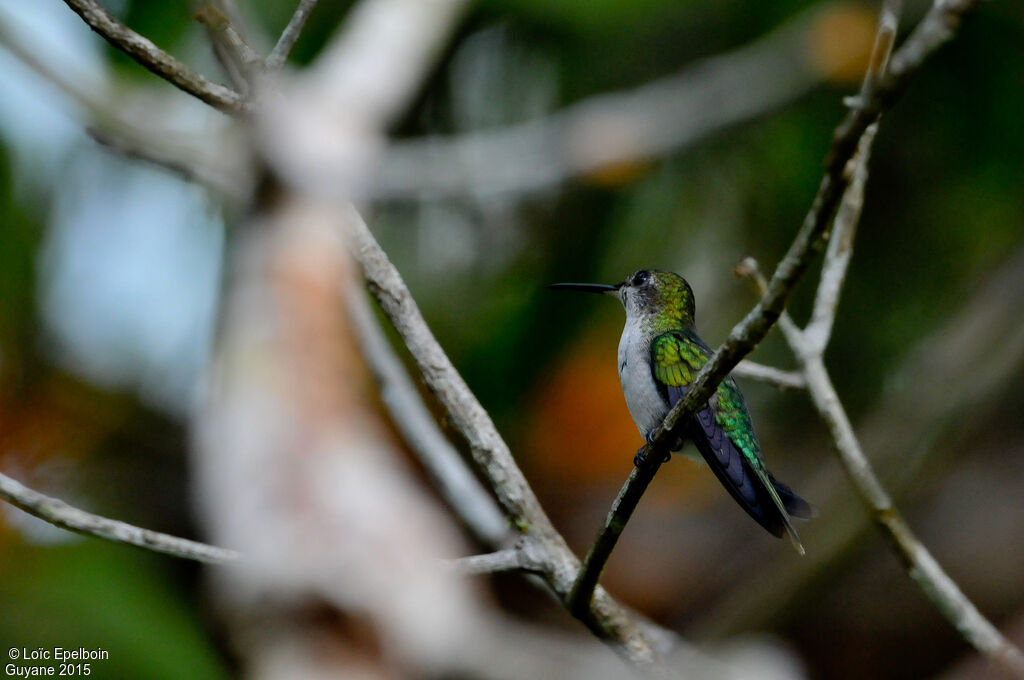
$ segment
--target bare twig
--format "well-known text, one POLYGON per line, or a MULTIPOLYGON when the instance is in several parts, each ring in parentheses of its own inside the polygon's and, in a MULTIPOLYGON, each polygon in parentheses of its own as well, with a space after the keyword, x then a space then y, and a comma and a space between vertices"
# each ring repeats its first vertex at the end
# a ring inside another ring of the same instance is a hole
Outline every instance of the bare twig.
MULTIPOLYGON (((837 213, 833 227, 838 236, 830 239, 810 321, 805 330, 806 337, 823 351, 831 334, 841 290, 852 253, 852 246, 863 203, 869 157, 878 124, 877 120, 867 127, 859 142, 857 151, 847 164, 850 182, 837 213)), ((902 11, 902 0, 886 0, 881 9, 878 29, 867 73, 863 81, 860 93, 854 102, 854 106, 862 106, 885 75, 888 68, 902 11)), ((789 332, 786 337, 791 341, 796 334, 789 332)))
POLYGON ((523 562, 520 551, 514 548, 508 548, 496 552, 459 558, 451 561, 451 566, 460 573, 468 575, 474 575, 500 573, 512 571, 538 571, 537 566, 528 565, 523 562))
POLYGON ((263 58, 248 44, 239 32, 232 24, 228 15, 220 9, 210 4, 197 11, 195 15, 196 20, 206 26, 215 45, 221 46, 227 50, 230 59, 237 64, 243 74, 247 76, 257 69, 263 68, 264 64, 263 58))
POLYGON ((278 70, 283 66, 297 41, 308 17, 317 3, 317 0, 300 0, 298 5, 290 20, 273 49, 266 59, 266 67, 271 70, 278 70))
MULTIPOLYGON (((835 217, 832 236, 826 250, 823 267, 810 321, 803 332, 808 350, 823 352, 830 338, 838 308, 839 298, 853 250, 853 242, 862 209, 870 151, 878 126, 876 121, 866 129, 861 139, 858 150, 850 161, 851 182, 846 191, 835 217)), ((798 335, 790 330, 786 336, 791 345, 798 335)))
POLYGON ((630 517, 663 461, 660 457, 654 460, 648 454, 648 465, 634 467, 619 493, 614 500, 604 523, 595 540, 588 551, 578 575, 573 585, 568 604, 570 610, 575 616, 584 617, 592 606, 592 599, 601 573, 630 517))
MULTIPOLYGON (((748 278, 752 283, 757 295, 764 296, 768 290, 768 281, 760 269, 757 261, 752 257, 746 257, 734 267, 734 273, 738 276, 748 278)), ((793 320, 788 311, 784 309, 781 313, 777 322, 778 328, 786 338, 794 337, 801 331, 793 320)))
POLYGON ((249 106, 241 95, 228 87, 210 81, 116 19, 94 0, 65 0, 66 4, 75 12, 96 32, 116 48, 122 51, 144 67, 184 91, 225 113, 236 114, 246 110, 249 106))
POLYGON ((844 469, 872 517, 899 555, 911 577, 933 604, 972 646, 1002 665, 1016 677, 1024 679, 1024 654, 998 631, 963 593, 914 534, 892 502, 875 474, 858 441, 820 356, 804 360, 803 367, 812 401, 828 427, 844 469))
POLYGON ((781 389, 802 389, 806 387, 806 383, 802 375, 797 371, 787 371, 754 362, 744 359, 739 362, 732 372, 733 376, 744 377, 772 384, 781 389))
POLYGON ((777 267, 760 301, 730 333, 728 338, 699 372, 686 395, 673 407, 650 439, 644 463, 634 468, 619 494, 585 561, 571 597, 571 609, 578 612, 585 609, 605 563, 640 498, 659 468, 671 445, 678 437, 677 426, 693 416, 742 357, 751 351, 781 315, 795 285, 808 266, 813 255, 821 249, 826 231, 851 179, 846 170, 847 164, 854 155, 865 131, 883 111, 893 105, 916 72, 933 52, 952 37, 964 14, 977 4, 977 0, 938 0, 892 60, 901 67, 881 78, 865 95, 859 108, 852 111, 836 130, 825 173, 809 212, 791 247, 777 267))
POLYGON ((396 426, 430 475, 438 491, 460 519, 469 527, 475 538, 485 545, 498 546, 509 537, 509 526, 494 501, 468 469, 454 446, 445 438, 375 320, 362 290, 350 289, 347 296, 347 307, 364 356, 379 386, 381 398, 396 426))
POLYGON ((27 487, 6 475, 0 474, 0 498, 55 526, 75 532, 174 556, 214 564, 230 562, 239 559, 240 555, 234 551, 168 535, 90 513, 74 507, 60 500, 43 494, 27 487))
POLYGON ((248 25, 234 0, 203 0, 209 3, 201 7, 195 14, 196 19, 207 26, 207 32, 215 56, 229 78, 232 87, 248 100, 252 91, 253 77, 264 65, 259 51, 252 46, 248 25))
POLYGON ((977 6, 979 0, 935 0, 926 15, 900 48, 892 57, 886 74, 877 80, 868 95, 856 103, 836 132, 827 162, 829 173, 839 173, 859 142, 859 132, 865 129, 884 110, 891 107, 893 101, 901 96, 912 76, 935 51, 953 37, 966 15, 977 6))
POLYGON ((262 30, 255 30, 238 4, 237 0, 207 0, 214 6, 222 12, 243 41, 253 49, 257 54, 269 50, 269 38, 262 30))

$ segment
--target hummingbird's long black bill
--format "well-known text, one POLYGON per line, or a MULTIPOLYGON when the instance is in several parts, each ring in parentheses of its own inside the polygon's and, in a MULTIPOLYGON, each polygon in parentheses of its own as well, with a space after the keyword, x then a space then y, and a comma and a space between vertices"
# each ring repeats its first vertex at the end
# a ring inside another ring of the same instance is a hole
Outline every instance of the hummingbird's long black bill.
POLYGON ((615 285, 584 283, 555 283, 548 286, 549 289, 564 290, 569 290, 600 294, 610 293, 618 291, 619 286, 615 285))

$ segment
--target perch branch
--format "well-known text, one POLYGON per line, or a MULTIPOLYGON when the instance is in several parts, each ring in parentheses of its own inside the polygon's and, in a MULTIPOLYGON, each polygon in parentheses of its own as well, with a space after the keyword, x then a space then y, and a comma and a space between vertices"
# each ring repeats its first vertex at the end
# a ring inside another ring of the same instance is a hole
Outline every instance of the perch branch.
MULTIPOLYGON (((879 402, 859 420, 857 436, 894 500, 927 483, 927 478, 940 474, 942 466, 929 466, 927 462, 950 448, 951 442, 966 441, 993 408, 996 398, 1024 368, 1024 319, 1014 312, 1017 300, 1004 294, 1008 290, 1024 289, 1024 249, 1019 249, 974 289, 961 308, 944 320, 943 324, 906 353, 904 361, 890 372, 897 386, 885 390, 879 402), (974 348, 968 361, 962 347, 974 348)), ((699 639, 719 638, 743 630, 757 629, 775 621, 795 601, 815 597, 813 588, 806 587, 820 571, 830 569, 841 556, 864 542, 868 531, 877 531, 867 513, 858 512, 861 502, 857 496, 841 493, 838 483, 849 484, 840 468, 836 470, 842 479, 830 473, 815 475, 818 499, 830 499, 819 506, 820 515, 805 531, 814 549, 806 559, 798 561, 781 552, 736 576, 742 586, 732 590, 708 615, 689 627, 699 639)))
MULTIPOLYGON (((804 330, 787 333, 787 340, 801 367, 812 402, 829 431, 844 471, 869 513, 902 560, 911 578, 933 604, 972 646, 1001 665, 1016 677, 1024 678, 1024 654, 992 625, 945 572, 924 545, 919 541, 896 508, 865 455, 824 364, 824 353, 831 335, 841 290, 852 253, 853 241, 862 208, 870 148, 878 126, 876 120, 868 126, 858 143, 853 157, 848 162, 849 185, 844 193, 827 250, 811 319, 804 330)), ((876 43, 876 53, 872 59, 873 70, 866 78, 858 104, 867 106, 876 86, 884 77, 891 40, 880 38, 876 43)), ((890 1, 883 6, 881 24, 887 35, 895 35, 899 3, 890 1)), ((962 14, 956 14, 944 22, 932 16, 940 5, 950 6, 954 4, 937 2, 922 24, 943 27, 960 21, 962 14)))
MULTIPOLYGON (((520 538, 539 559, 538 572, 559 600, 566 605, 580 563, 551 523, 486 411, 470 390, 432 334, 404 282, 355 209, 351 207, 347 228, 355 258, 361 264, 370 291, 407 346, 426 383, 445 411, 446 419, 467 441, 471 455, 510 521, 520 531, 520 538)), ((601 639, 607 642, 639 667, 657 671, 662 668, 648 634, 631 613, 600 589, 595 593, 593 609, 582 621, 601 639)))
POLYGON ((115 47, 158 76, 215 108, 229 114, 237 114, 247 110, 248 104, 239 93, 223 85, 212 82, 119 21, 94 0, 65 0, 66 4, 76 13, 97 33, 115 47))
MULTIPOLYGON (((344 27, 313 65, 281 86, 295 95, 268 102, 258 117, 266 159, 288 186, 308 194, 317 194, 320 164, 338 161, 335 152, 357 145, 372 153, 387 125, 403 110, 445 44, 466 6, 461 0, 362 0, 351 12, 344 27), (307 95, 317 106, 290 107, 289 102, 302 100, 307 95), (280 121, 302 121, 302 125, 284 124, 280 121)), ((550 522, 483 407, 476 400, 429 330, 404 282, 353 206, 340 199, 335 185, 329 200, 344 207, 338 223, 364 273, 369 289, 402 338, 425 381, 445 412, 445 422, 465 437, 471 455, 511 525, 544 556, 541 576, 563 603, 580 563, 550 522)), ((592 631, 639 667, 655 670, 662 667, 650 639, 633 615, 602 592, 598 598, 601 617, 587 622, 592 631)), ((351 166, 356 174, 363 172, 362 162, 351 166)))
POLYGON ((178 557, 213 564, 227 563, 239 559, 240 555, 234 551, 168 535, 90 513, 74 507, 58 499, 50 497, 27 487, 6 475, 0 474, 0 498, 34 516, 63 529, 178 557))
MULTIPOLYGON (((606 521, 586 558, 570 599, 572 612, 585 611, 608 557, 641 497, 678 435, 676 427, 693 416, 737 363, 756 346, 783 312, 789 296, 814 255, 821 249, 827 230, 852 178, 846 166, 854 156, 864 134, 882 112, 892 106, 906 88, 911 78, 938 48, 952 38, 964 15, 977 4, 977 0, 937 0, 929 12, 893 58, 892 68, 877 80, 870 71, 867 77, 875 85, 862 89, 862 98, 836 130, 829 152, 825 173, 811 207, 792 245, 776 269, 760 301, 730 333, 728 338, 699 372, 686 395, 669 412, 650 440, 643 463, 634 468, 615 501, 606 521)), ((888 31, 884 16, 880 22, 880 31, 888 31)))

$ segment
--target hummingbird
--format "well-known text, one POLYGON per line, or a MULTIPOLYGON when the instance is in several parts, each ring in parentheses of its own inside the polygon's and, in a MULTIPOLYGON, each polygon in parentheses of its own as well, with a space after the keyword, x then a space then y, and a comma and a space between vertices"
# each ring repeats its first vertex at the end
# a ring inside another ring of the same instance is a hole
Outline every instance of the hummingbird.
MULTIPOLYGON (((687 280, 675 273, 653 270, 639 270, 619 284, 565 283, 550 284, 549 288, 613 295, 620 300, 626 310, 626 321, 618 348, 618 371, 627 407, 640 432, 648 443, 668 412, 687 392, 698 372, 714 353, 696 333, 694 294, 687 280)), ((766 467, 759 442, 741 392, 732 378, 727 378, 719 386, 706 405, 684 425, 682 437, 673 450, 680 450, 686 440, 691 441, 718 479, 738 504, 766 530, 778 537, 786 533, 797 551, 803 556, 804 550, 790 517, 811 518, 814 513, 812 507, 784 484, 777 481, 766 467)), ((639 462, 645 450, 642 446, 635 462, 639 462)))

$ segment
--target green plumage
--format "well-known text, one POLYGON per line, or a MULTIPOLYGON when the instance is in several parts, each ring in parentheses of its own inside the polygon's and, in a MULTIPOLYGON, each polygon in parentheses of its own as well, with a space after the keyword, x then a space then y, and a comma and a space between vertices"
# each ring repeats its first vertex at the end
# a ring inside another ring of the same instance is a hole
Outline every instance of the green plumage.
MULTIPOLYGON (((652 366, 655 379, 667 387, 686 388, 710 357, 711 351, 704 343, 684 330, 664 332, 652 341, 652 366)), ((714 399, 708 401, 715 409, 715 420, 733 443, 753 465, 763 466, 760 447, 753 430, 753 426, 740 391, 732 378, 728 378, 718 386, 714 399)))
MULTIPOLYGON (((697 336, 694 320, 695 306, 692 289, 683 278, 671 272, 640 270, 620 284, 554 284, 555 288, 616 295, 627 310, 627 322, 620 340, 618 356, 619 372, 627 405, 641 433, 649 437, 671 408, 682 399, 713 351, 697 336)), ((707 403, 685 424, 682 438, 692 441, 717 478, 745 511, 767 530, 778 536, 788 533, 798 551, 802 554, 803 549, 789 516, 810 517, 814 512, 806 502, 772 477, 765 465, 747 408, 735 382, 730 378, 722 382, 707 403)))
MULTIPOLYGON (((782 524, 798 551, 803 554, 804 550, 798 536, 789 518, 789 510, 776 489, 776 484, 765 466, 759 443, 754 432, 752 423, 740 390, 732 378, 727 378, 718 387, 714 396, 708 403, 714 414, 714 421, 732 444, 742 455, 751 470, 779 512, 782 524)), ((713 353, 690 329, 679 329, 663 333, 652 340, 651 351, 652 372, 656 381, 664 386, 668 402, 673 403, 678 400, 713 353)))

